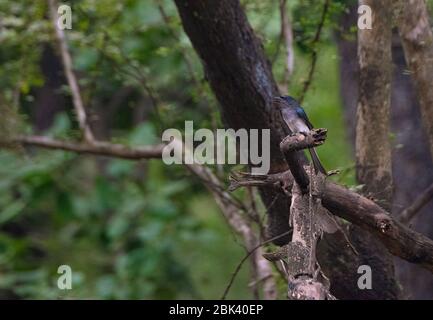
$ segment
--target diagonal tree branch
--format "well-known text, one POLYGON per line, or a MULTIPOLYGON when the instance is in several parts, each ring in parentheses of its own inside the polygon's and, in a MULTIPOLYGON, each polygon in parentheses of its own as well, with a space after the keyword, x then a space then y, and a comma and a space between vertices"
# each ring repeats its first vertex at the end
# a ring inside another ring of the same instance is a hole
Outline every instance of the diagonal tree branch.
POLYGON ((319 44, 321 34, 325 23, 327 14, 329 9, 330 0, 325 0, 323 7, 322 14, 321 18, 317 27, 316 32, 311 44, 313 52, 312 52, 310 69, 308 73, 307 79, 304 83, 299 99, 301 105, 311 85, 316 67, 318 54, 317 47, 318 42, 319 44))
POLYGON ((273 238, 267 240, 259 244, 255 247, 253 248, 249 251, 247 253, 241 260, 234 271, 226 288, 221 298, 221 300, 225 300, 236 277, 245 261, 253 254, 257 251, 256 250, 267 244, 271 243, 273 241, 277 238, 289 235, 292 231, 286 231, 286 232, 273 238))
MULTIPOLYGON (((232 196, 226 191, 224 186, 220 180, 216 177, 210 169, 204 166, 196 164, 186 164, 187 169, 198 177, 206 186, 213 196, 218 206, 231 227, 243 238, 247 252, 253 252, 252 257, 253 268, 257 278, 252 281, 263 281, 263 294, 265 299, 270 300, 275 300, 277 296, 276 284, 272 272, 271 264, 262 255, 261 248, 258 247, 259 239, 256 235, 250 221, 247 220, 246 216, 241 214, 242 209, 232 200, 232 196)), ((174 154, 186 154, 190 152, 180 141, 176 140, 174 146, 179 151, 174 154)))
POLYGON ((423 193, 419 195, 411 205, 400 213, 399 218, 400 216, 400 221, 405 224, 409 223, 416 215, 429 201, 433 199, 433 184, 431 184, 423 193))
POLYGON ((97 141, 91 144, 52 139, 53 138, 42 136, 22 136, 11 139, 13 142, 20 143, 24 145, 41 147, 48 149, 61 150, 75 152, 81 154, 89 154, 113 157, 133 160, 146 159, 160 159, 164 145, 149 146, 145 146, 137 148, 130 148, 124 145, 97 141))
POLYGON ((64 70, 71 92, 73 100, 73 103, 80 128, 83 132, 85 140, 89 143, 91 143, 95 140, 89 124, 77 79, 73 70, 73 66, 66 39, 64 32, 58 25, 58 17, 57 10, 58 6, 55 0, 48 0, 49 9, 51 18, 62 59, 64 70))

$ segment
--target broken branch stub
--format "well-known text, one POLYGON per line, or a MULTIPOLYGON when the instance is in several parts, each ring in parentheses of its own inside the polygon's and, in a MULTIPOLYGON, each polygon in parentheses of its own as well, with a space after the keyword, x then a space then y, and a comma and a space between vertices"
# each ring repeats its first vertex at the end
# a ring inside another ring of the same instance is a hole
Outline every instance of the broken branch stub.
POLYGON ((288 136, 284 138, 280 144, 280 150, 284 153, 288 152, 301 150, 309 148, 316 147, 321 145, 325 142, 327 133, 327 129, 323 128, 317 128, 310 131, 306 133, 295 133, 288 136))
POLYGON ((322 145, 326 138, 327 129, 321 128, 317 128, 305 133, 294 133, 284 138, 280 144, 280 149, 296 182, 300 187, 302 192, 304 193, 308 192, 309 179, 304 168, 304 164, 300 159, 301 157, 292 156, 304 149, 316 147, 322 145))

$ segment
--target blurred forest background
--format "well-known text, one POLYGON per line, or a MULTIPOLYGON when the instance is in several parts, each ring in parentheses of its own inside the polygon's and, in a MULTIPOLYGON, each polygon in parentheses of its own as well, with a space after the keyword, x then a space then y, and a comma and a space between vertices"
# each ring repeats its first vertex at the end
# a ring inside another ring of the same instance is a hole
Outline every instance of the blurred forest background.
MULTIPOLYGON (((146 299, 219 298, 246 250, 228 226, 211 196, 197 179, 181 166, 166 166, 159 160, 133 161, 16 146, 0 149, 0 298, 49 298, 146 299), (64 264, 71 266, 73 273, 73 289, 62 291, 57 288, 57 267, 64 264)), ((216 101, 208 85, 199 59, 183 30, 175 4, 169 0, 75 0, 64 3, 72 6, 72 30, 65 30, 82 94, 96 138, 134 146, 151 145, 159 142, 163 130, 169 128, 184 129, 184 120, 193 120, 195 128, 223 128, 216 101)), ((357 1, 331 1, 320 39, 312 44, 322 14, 323 0, 270 1, 248 0, 241 3, 255 32, 262 41, 281 92, 300 98, 310 68, 313 52, 317 52, 317 65, 310 88, 306 93, 303 105, 315 126, 329 129, 328 142, 318 151, 326 169, 341 169, 341 174, 333 178, 340 183, 356 188, 353 150, 355 108, 357 99, 355 23, 357 15, 353 8, 357 1), (292 75, 288 76, 285 41, 281 26, 281 10, 282 4, 293 30, 294 66, 292 75)), ((78 126, 74 116, 71 97, 54 37, 46 1, 0 0, 0 122, 2 135, 13 133, 36 133, 58 138, 75 139, 78 135, 78 126)), ((407 134, 422 136, 417 113, 407 116, 416 100, 407 74, 401 47, 397 40, 393 48, 395 67, 393 102, 393 151, 395 155, 395 212, 399 211, 411 203, 415 194, 432 182, 431 161, 427 144, 411 145, 407 134), (405 168, 398 165, 403 157, 405 168)), ((244 265, 229 294, 229 298, 252 298, 248 265, 244 265)), ((431 236, 433 231, 426 214, 420 213, 414 223, 418 231, 431 236)), ((410 279, 414 286, 419 287, 418 297, 429 298, 426 289, 431 281, 410 279)), ((214 171, 226 181, 233 166, 215 167, 214 171)), ((241 199, 249 196, 245 191, 237 191, 236 196, 241 199)), ((281 298, 285 296, 285 282, 281 280, 281 298)), ((411 278, 404 263, 400 271, 411 278)), ((253 194, 263 212, 258 194, 253 194)), ((431 205, 424 209, 431 212, 431 205)))

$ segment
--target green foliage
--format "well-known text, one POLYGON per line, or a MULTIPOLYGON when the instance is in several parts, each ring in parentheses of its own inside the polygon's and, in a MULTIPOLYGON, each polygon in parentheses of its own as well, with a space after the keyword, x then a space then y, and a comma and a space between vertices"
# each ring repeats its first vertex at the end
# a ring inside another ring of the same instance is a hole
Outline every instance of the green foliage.
MULTIPOLYGON (((212 199, 200 183, 180 167, 163 165, 160 161, 137 162, 100 157, 80 156, 66 152, 30 148, 17 152, 0 149, 0 297, 49 298, 149 299, 154 298, 219 298, 244 251, 220 214, 212 199), (56 286, 58 265, 69 264, 73 271, 73 290, 60 291, 56 286)), ((158 144, 162 129, 174 127, 183 130, 185 120, 194 120, 194 127, 215 128, 222 126, 215 99, 205 79, 200 62, 183 31, 173 1, 152 1, 72 0, 73 29, 65 31, 86 107, 103 137, 132 146, 158 144)), ((71 105, 71 97, 61 69, 45 71, 42 67, 42 53, 46 50, 58 55, 45 1, 22 1, 0 0, 0 134, 5 137, 39 128, 36 109, 45 107, 44 87, 63 99, 64 105, 46 110, 53 113, 53 121, 43 133, 47 136, 71 140, 79 136, 71 105), (60 77, 60 86, 52 83, 55 77, 60 77)), ((333 1, 322 38, 315 48, 310 47, 324 1, 288 1, 295 32, 295 72, 287 89, 294 97, 299 94, 309 68, 311 51, 315 49, 319 52, 317 71, 304 103, 312 121, 318 126, 329 128, 329 142, 318 151, 327 168, 351 168, 350 149, 345 138, 338 92, 338 61, 331 35, 337 16, 344 8, 343 2, 333 1)), ((272 58, 277 50, 280 27, 277 3, 255 0, 242 3, 253 26, 264 43, 267 54, 272 58)), ((250 298, 248 267, 244 267, 229 296, 235 298, 250 298)), ((284 50, 280 50, 273 65, 274 73, 279 83, 284 77, 284 50)), ((347 169, 342 182, 352 183, 353 171, 347 169)))
POLYGON ((2 63, 0 70, 0 85, 2 89, 1 97, 3 101, 0 102, 12 105, 16 102, 16 96, 21 94, 25 97, 29 98, 30 87, 42 85, 43 80, 40 75, 39 70, 38 60, 40 52, 40 44, 48 40, 48 23, 43 18, 45 10, 44 2, 38 2, 28 1, 4 1, 0 2, 0 19, 1 23, 0 42, 2 45, 2 50, 0 50, 0 59, 2 63), (28 49, 33 47, 33 51, 28 49))

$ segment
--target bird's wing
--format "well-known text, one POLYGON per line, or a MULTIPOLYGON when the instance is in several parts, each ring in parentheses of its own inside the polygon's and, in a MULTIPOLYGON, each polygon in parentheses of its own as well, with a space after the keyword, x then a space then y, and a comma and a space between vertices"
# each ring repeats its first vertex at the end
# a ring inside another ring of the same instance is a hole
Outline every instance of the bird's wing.
POLYGON ((301 117, 303 119, 310 130, 313 129, 313 125, 312 124, 309 120, 307 115, 302 107, 298 107, 297 106, 296 111, 299 117, 301 117))
MULTIPOLYGON (((286 126, 285 126, 286 128, 284 129, 288 129, 290 131, 289 123, 290 121, 290 117, 289 113, 287 109, 281 108, 280 110, 280 114, 282 118, 283 119, 286 126)), ((288 132, 284 132, 287 133, 288 135, 288 132)), ((286 131, 288 130, 283 130, 286 131)))

